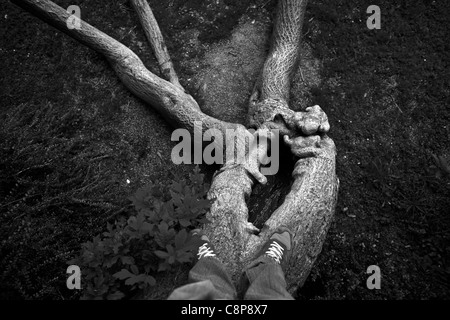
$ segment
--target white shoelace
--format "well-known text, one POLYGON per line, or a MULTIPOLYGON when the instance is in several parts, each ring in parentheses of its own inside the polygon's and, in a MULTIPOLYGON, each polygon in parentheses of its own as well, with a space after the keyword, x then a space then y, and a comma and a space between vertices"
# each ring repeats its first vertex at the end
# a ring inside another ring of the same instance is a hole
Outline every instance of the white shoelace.
POLYGON ((199 246, 199 250, 197 254, 198 258, 199 259, 203 257, 215 257, 216 255, 213 250, 208 247, 207 244, 208 243, 204 243, 200 248, 199 246))
POLYGON ((275 259, 275 260, 278 264, 282 258, 283 253, 284 249, 283 247, 279 245, 276 241, 273 241, 270 245, 269 249, 266 251, 266 255, 275 259))

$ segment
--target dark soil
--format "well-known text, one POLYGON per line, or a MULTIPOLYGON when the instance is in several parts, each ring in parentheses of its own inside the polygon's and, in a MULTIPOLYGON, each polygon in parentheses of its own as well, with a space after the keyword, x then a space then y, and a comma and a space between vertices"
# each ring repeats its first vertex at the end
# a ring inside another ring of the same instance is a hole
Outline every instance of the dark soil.
MULTIPOLYGON (((311 104, 319 104, 329 116, 332 130, 330 134, 337 146, 337 173, 341 181, 337 210, 322 251, 307 281, 297 295, 297 299, 450 299, 450 178, 443 162, 435 161, 436 156, 450 162, 450 108, 449 46, 450 2, 443 0, 400 0, 396 1, 318 0, 310 1, 305 18, 304 39, 313 49, 313 54, 320 62, 321 84, 304 93, 311 104), (366 25, 368 5, 377 4, 381 10, 381 30, 369 30, 366 25), (380 290, 368 290, 366 269, 372 265, 380 266, 382 278, 380 290)), ((160 116, 147 108, 123 87, 102 57, 8 2, 1 2, 0 7, 0 110, 2 122, 0 142, 0 299, 73 299, 78 297, 65 289, 65 262, 78 252, 80 244, 102 231, 108 219, 128 210, 127 197, 148 180, 169 174, 185 175, 192 166, 175 166, 168 161, 174 143, 170 141, 171 129, 160 116), (47 187, 60 183, 61 189, 47 187)), ((275 0, 161 1, 151 0, 150 4, 159 23, 182 84, 197 99, 198 88, 189 79, 202 70, 188 62, 200 60, 210 46, 227 39, 242 19, 259 20, 263 16, 274 16, 275 0), (197 31, 200 44, 191 49, 189 39, 179 35, 186 30, 197 31)), ((149 69, 158 74, 155 62, 134 14, 126 0, 108 1, 62 1, 55 1, 64 8, 75 3, 81 6, 83 19, 122 42, 138 54, 149 69)))

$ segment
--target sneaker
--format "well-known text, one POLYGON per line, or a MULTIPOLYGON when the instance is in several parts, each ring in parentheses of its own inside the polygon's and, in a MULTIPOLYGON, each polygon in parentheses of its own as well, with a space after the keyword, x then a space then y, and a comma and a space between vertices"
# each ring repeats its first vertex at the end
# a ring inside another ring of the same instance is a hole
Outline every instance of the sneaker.
POLYGON ((262 255, 266 256, 274 260, 276 263, 281 264, 282 262, 287 256, 291 248, 291 241, 292 235, 289 229, 284 227, 280 227, 274 232, 270 238, 263 247, 261 251, 262 255))
POLYGON ((214 248, 208 237, 199 229, 196 229, 192 231, 192 235, 196 235, 200 237, 201 244, 198 249, 197 256, 197 261, 204 257, 216 257, 216 253, 214 252, 214 248))

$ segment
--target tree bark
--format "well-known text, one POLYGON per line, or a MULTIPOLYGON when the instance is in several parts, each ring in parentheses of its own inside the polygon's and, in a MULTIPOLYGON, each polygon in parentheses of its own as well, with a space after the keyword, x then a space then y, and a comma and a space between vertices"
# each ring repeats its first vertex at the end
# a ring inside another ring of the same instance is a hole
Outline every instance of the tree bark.
POLYGON ((165 117, 165 119, 175 127, 185 128, 192 131, 196 122, 202 122, 202 129, 217 128, 224 132, 228 129, 237 129, 238 125, 218 120, 203 113, 195 100, 181 88, 157 76, 148 70, 136 54, 121 43, 82 20, 80 29, 68 29, 66 22, 71 15, 65 10, 51 1, 45 0, 10 0, 14 3, 85 45, 106 57, 109 62, 124 85, 135 95, 154 108, 165 117))
MULTIPOLYGON (((328 119, 318 105, 303 112, 294 112, 289 107, 289 90, 292 73, 297 61, 301 42, 301 27, 307 0, 279 0, 277 14, 270 52, 249 103, 248 125, 257 129, 257 135, 266 135, 278 140, 277 131, 283 136, 283 140, 298 160, 292 173, 293 183, 291 189, 281 205, 264 224, 260 231, 248 221, 247 201, 255 182, 266 183, 266 178, 259 171, 263 154, 267 151, 265 146, 249 151, 249 156, 243 164, 231 158, 214 176, 209 194, 210 198, 216 198, 208 215, 211 222, 204 227, 234 279, 238 279, 242 271, 277 227, 287 225, 294 233, 294 238, 291 257, 286 266, 285 272, 289 291, 293 293, 297 287, 303 284, 321 248, 333 215, 337 199, 338 181, 335 171, 335 147, 333 141, 325 135, 329 128, 328 119)), ((213 128, 220 130, 225 138, 227 129, 238 131, 238 139, 224 142, 227 147, 240 148, 245 144, 245 136, 250 133, 244 126, 218 120, 203 113, 194 99, 180 85, 153 15, 145 1, 132 1, 158 60, 165 80, 148 71, 136 54, 119 42, 82 20, 80 29, 68 29, 66 23, 70 15, 67 11, 48 0, 10 0, 16 4, 106 57, 121 80, 130 91, 160 112, 174 126, 188 129, 193 132, 197 122, 201 124, 201 130, 213 128)))
POLYGON ((208 217, 213 222, 204 227, 218 252, 227 252, 224 261, 236 282, 246 266, 255 256, 277 227, 286 226, 294 232, 294 240, 290 258, 284 268, 289 292, 294 293, 298 287, 303 285, 321 249, 335 210, 339 183, 335 171, 335 144, 324 133, 329 130, 329 125, 325 114, 319 111, 315 114, 319 118, 314 121, 303 113, 295 113, 288 107, 291 76, 297 62, 301 41, 301 27, 307 0, 281 0, 278 4, 276 21, 269 54, 265 62, 261 75, 256 84, 249 105, 249 125, 256 128, 276 128, 285 136, 285 143, 290 146, 293 154, 299 157, 292 174, 294 180, 290 191, 281 205, 264 224, 259 235, 248 232, 255 229, 248 221, 248 209, 245 203, 251 193, 253 184, 242 168, 227 169, 215 176, 210 191, 210 197, 216 199, 208 217), (315 136, 314 143, 303 143, 309 139, 304 136, 315 132, 321 134, 315 136))
POLYGON ((175 71, 169 54, 162 35, 156 20, 151 9, 146 0, 130 0, 138 16, 147 38, 153 50, 155 56, 158 62, 161 73, 164 79, 169 81, 176 86, 182 88, 179 82, 178 77, 175 71))

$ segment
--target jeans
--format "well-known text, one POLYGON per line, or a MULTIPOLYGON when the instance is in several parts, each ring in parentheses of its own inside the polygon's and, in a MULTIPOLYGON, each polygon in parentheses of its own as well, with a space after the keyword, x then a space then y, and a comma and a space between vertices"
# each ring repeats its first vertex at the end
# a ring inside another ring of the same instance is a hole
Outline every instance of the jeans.
MULTIPOLYGON (((188 279, 189 284, 185 285, 174 290, 167 300, 212 300, 220 299, 233 300, 237 299, 237 290, 223 264, 215 257, 202 257, 194 266, 190 271, 188 279)), ((286 289, 286 283, 281 266, 272 259, 265 256, 261 256, 252 263, 244 272, 241 280, 244 291, 243 299, 248 300, 294 300, 286 289)))

